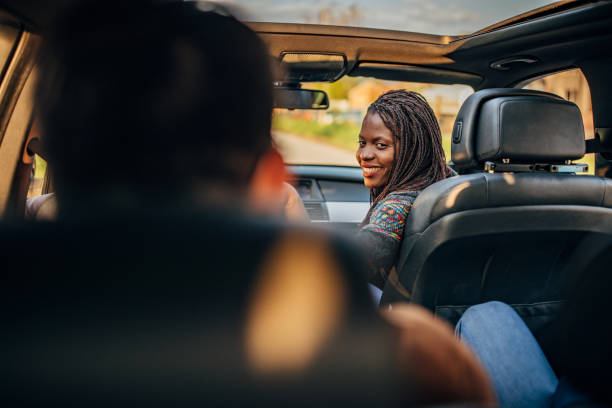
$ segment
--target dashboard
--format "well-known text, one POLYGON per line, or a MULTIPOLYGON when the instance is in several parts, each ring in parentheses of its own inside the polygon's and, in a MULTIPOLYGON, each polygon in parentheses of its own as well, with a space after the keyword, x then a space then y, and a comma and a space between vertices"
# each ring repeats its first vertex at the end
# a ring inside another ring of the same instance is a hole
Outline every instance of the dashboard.
POLYGON ((297 190, 309 215, 311 222, 324 224, 344 229, 356 229, 365 217, 370 206, 370 193, 363 183, 362 171, 359 167, 339 166, 304 165, 291 165, 287 168, 293 176, 292 183, 297 190))

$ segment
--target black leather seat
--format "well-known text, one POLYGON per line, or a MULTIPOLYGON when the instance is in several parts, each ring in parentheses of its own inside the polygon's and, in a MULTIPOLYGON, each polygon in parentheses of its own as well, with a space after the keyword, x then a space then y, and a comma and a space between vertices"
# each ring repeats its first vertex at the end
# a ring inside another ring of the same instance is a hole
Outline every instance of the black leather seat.
POLYGON ((370 302, 357 257, 344 241, 307 230, 293 230, 271 223, 250 220, 230 211, 199 215, 168 209, 161 216, 104 214, 103 210, 87 208, 97 219, 0 224, 0 254, 6 267, 14 271, 3 276, 0 313, 4 329, 0 347, 3 366, 1 403, 8 406, 286 406, 288 401, 297 406, 337 406, 344 402, 357 406, 387 405, 393 403, 394 341, 370 302), (285 235, 318 242, 324 238, 341 268, 346 297, 345 314, 328 345, 314 356, 307 369, 282 375, 260 375, 249 370, 246 345, 248 313, 265 260, 284 241, 285 235), (355 359, 355 350, 368 350, 369 360, 355 359), (341 373, 351 372, 350 380, 341 373))
POLYGON ((536 334, 558 311, 567 297, 567 290, 587 264, 600 253, 609 241, 612 230, 612 181, 603 178, 571 174, 576 168, 568 162, 582 157, 585 151, 584 132, 580 112, 576 105, 551 94, 516 89, 490 89, 477 92, 467 99, 457 117, 453 133, 452 158, 456 169, 466 174, 437 182, 420 193, 408 217, 397 270, 399 282, 411 296, 407 297, 390 285, 385 288, 381 303, 406 300, 421 304, 454 323, 468 306, 491 300, 500 300, 513 305, 536 334))

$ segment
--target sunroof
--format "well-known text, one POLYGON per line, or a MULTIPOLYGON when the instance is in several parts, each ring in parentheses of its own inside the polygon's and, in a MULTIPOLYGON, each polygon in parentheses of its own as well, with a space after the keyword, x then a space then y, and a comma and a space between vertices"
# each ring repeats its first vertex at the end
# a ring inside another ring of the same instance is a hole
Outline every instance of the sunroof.
POLYGON ((548 0, 381 0, 374 1, 369 0, 233 0, 226 3, 240 6, 246 14, 247 20, 257 22, 308 23, 385 29, 407 31, 441 35, 466 35, 506 19, 555 2, 548 0))

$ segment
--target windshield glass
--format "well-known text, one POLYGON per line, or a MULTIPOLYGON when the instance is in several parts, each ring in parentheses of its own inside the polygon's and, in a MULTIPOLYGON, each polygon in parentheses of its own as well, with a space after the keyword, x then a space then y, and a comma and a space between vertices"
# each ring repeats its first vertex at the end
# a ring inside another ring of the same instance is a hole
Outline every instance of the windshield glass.
POLYGON ((471 87, 464 85, 445 85, 376 80, 378 79, 345 76, 335 83, 307 83, 302 87, 310 89, 321 89, 328 93, 331 107, 327 110, 297 110, 275 109, 273 117, 273 138, 287 164, 313 164, 357 166, 355 155, 361 123, 368 107, 380 94, 393 89, 404 89, 419 92, 425 97, 435 113, 441 128, 443 146, 448 162, 450 158, 450 143, 453 124, 462 102, 474 91, 471 87))
POLYGON ((442 35, 466 35, 498 22, 555 2, 548 0, 431 0, 427 1, 415 0, 379 0, 375 2, 368 0, 297 0, 293 1, 279 0, 235 0, 229 3, 237 5, 245 12, 247 21, 263 22, 321 24, 386 29, 442 35))

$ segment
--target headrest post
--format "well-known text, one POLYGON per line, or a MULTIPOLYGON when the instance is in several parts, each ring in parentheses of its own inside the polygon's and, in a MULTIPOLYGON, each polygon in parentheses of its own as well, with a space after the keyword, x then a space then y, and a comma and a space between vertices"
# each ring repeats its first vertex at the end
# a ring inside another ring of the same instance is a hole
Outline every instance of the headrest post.
POLYGON ((566 173, 579 173, 588 171, 588 165, 583 163, 573 163, 570 161, 563 164, 530 163, 512 163, 504 161, 501 163, 486 161, 484 164, 484 171, 491 173, 505 173, 509 172, 513 173, 530 172, 566 173))

